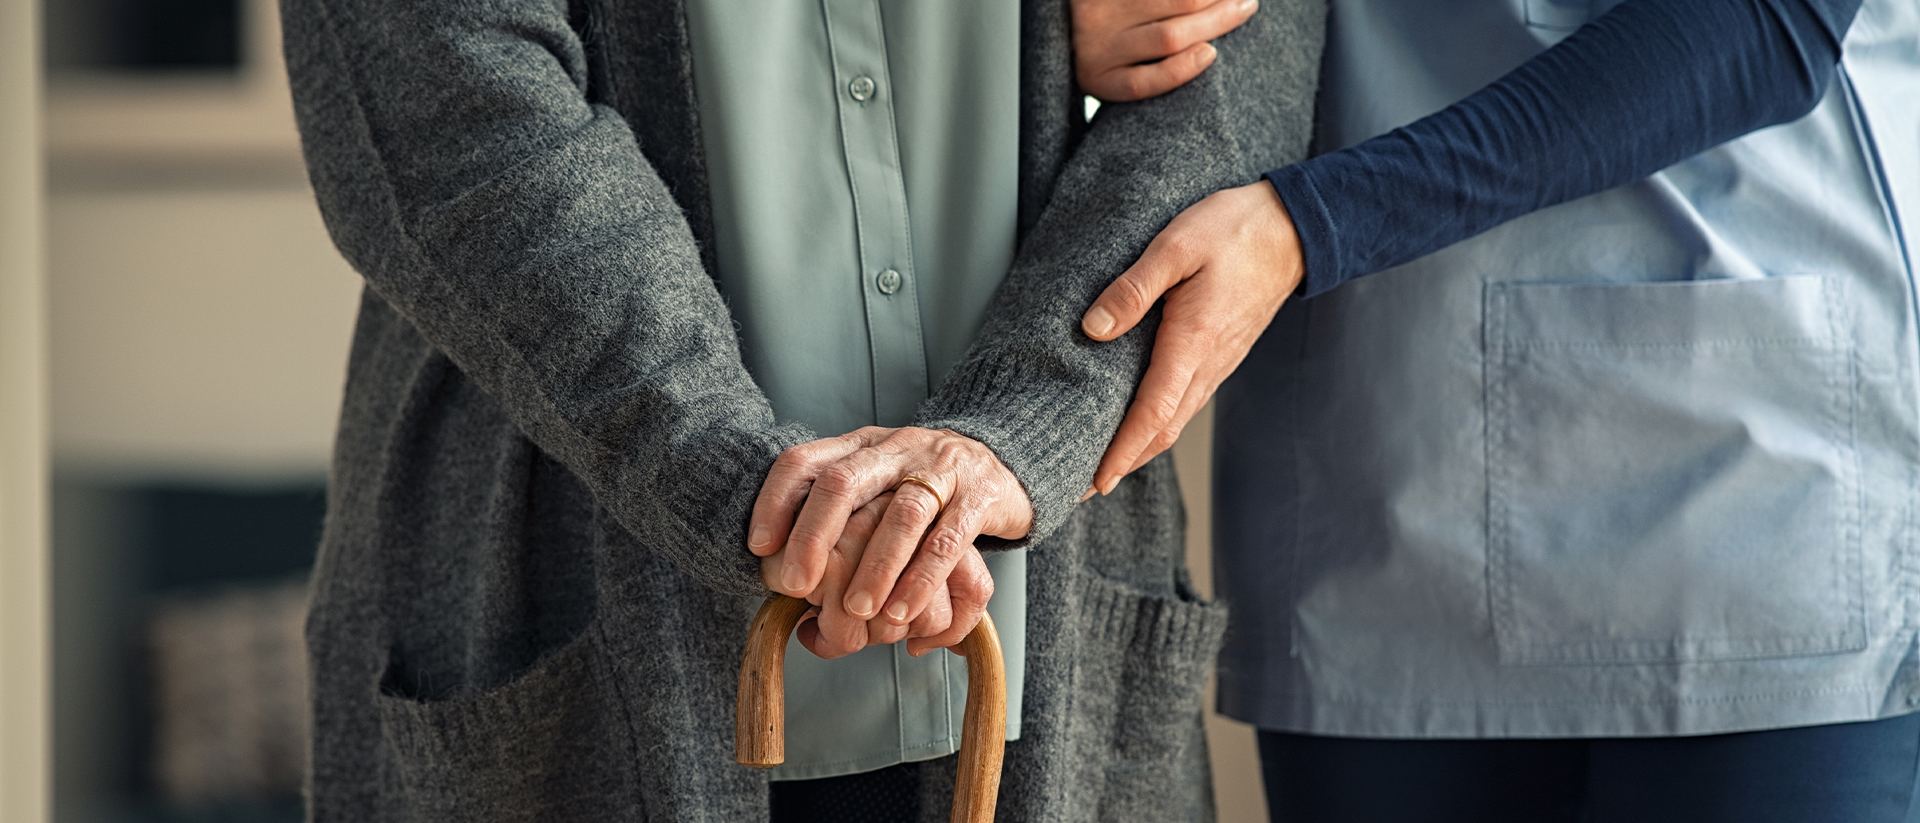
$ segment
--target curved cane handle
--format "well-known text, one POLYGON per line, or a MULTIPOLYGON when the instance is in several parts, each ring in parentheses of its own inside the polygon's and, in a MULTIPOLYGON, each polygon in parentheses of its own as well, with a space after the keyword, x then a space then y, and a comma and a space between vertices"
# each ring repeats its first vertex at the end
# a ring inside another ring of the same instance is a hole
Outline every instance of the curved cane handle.
MULTIPOLYGON (((983 615, 980 624, 961 642, 968 662, 968 689, 952 817, 953 823, 989 823, 993 818, 1005 745, 1006 711, 1005 666, 997 633, 989 616, 983 615)), ((806 601, 778 594, 768 597, 753 620, 740 672, 736 721, 736 760, 743 765, 769 769, 784 762, 784 658, 789 635, 809 606, 806 601)))

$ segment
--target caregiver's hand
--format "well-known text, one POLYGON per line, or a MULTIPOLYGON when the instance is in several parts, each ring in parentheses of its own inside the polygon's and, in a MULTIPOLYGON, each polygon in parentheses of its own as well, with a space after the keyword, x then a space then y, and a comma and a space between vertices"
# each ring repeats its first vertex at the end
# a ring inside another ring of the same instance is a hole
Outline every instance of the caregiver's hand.
POLYGON ((1193 79, 1213 63, 1217 55, 1210 41, 1240 26, 1256 12, 1259 0, 1072 0, 1070 11, 1076 78, 1082 91, 1108 102, 1134 101, 1162 94, 1193 79))
POLYGON ((1180 214, 1152 241, 1139 260, 1106 289, 1083 316, 1082 329, 1095 340, 1108 341, 1131 329, 1164 294, 1166 302, 1147 371, 1121 426, 1096 471, 1094 486, 1101 494, 1110 493, 1122 478, 1174 444, 1183 428, 1239 364, 1303 277, 1304 266, 1296 232, 1287 210, 1269 183, 1264 181, 1214 193, 1180 214))
POLYGON ((910 653, 957 644, 977 623, 993 588, 973 542, 980 534, 1015 539, 1026 536, 1032 521, 1032 507, 1019 481, 984 444, 950 431, 869 427, 835 438, 822 439, 788 449, 776 460, 757 498, 749 530, 749 549, 761 558, 781 553, 777 579, 768 579, 770 589, 809 599, 831 570, 845 593, 838 604, 850 618, 869 621, 870 642, 889 642, 889 633, 909 637, 910 653), (848 561, 841 539, 858 511, 888 491, 894 493, 856 561, 848 561), (939 600, 953 610, 945 630, 929 637, 918 636, 912 624, 939 600))

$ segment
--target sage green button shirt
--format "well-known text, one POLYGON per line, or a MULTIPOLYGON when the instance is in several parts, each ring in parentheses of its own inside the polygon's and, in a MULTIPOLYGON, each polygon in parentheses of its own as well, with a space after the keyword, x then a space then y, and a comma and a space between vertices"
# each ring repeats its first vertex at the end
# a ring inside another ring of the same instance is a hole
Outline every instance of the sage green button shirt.
MULTIPOLYGON (((715 224, 720 282, 740 329, 745 362, 781 417, 833 436, 867 425, 904 426, 930 389, 969 348, 1014 251, 1017 184, 1019 3, 1011 0, 689 0, 688 15, 715 224)), ((787 659, 787 760, 774 779, 807 779, 849 774, 956 752, 967 686, 963 659, 943 652, 912 659, 901 645, 871 648, 840 660, 821 661, 794 642, 787 659)), ((1018 737, 1025 643, 1025 555, 1012 551, 987 558, 997 589, 989 608, 1001 635, 1008 669, 1008 738, 1018 737)))

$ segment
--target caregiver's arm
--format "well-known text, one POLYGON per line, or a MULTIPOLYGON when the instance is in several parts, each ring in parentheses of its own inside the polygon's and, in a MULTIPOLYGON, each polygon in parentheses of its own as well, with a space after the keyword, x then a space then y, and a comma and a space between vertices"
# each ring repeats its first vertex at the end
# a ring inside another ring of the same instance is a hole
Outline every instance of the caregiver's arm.
POLYGON ((1266 183, 1218 193, 1181 215, 1087 313, 1083 327, 1095 339, 1111 339, 1131 328, 1163 293, 1168 298, 1151 368, 1097 474, 1096 487, 1102 491, 1167 447, 1242 358, 1287 295, 1316 296, 1348 280, 1404 263, 1537 210, 1631 182, 1727 140, 1803 116, 1822 98, 1835 72, 1842 40, 1860 0, 1629 0, 1489 86, 1436 114, 1361 144, 1268 172, 1266 183))

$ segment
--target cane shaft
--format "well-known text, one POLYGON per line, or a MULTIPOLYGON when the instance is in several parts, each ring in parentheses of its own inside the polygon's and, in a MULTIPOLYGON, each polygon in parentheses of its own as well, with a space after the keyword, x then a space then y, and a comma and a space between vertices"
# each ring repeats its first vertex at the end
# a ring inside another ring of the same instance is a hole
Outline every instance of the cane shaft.
MULTIPOLYGON (((1004 753, 1006 718, 1006 681, 1004 659, 996 631, 990 617, 986 615, 961 643, 968 662, 969 681, 952 817, 953 823, 990 823, 993 819, 1004 753)), ((736 758, 741 764, 758 768, 771 768, 784 762, 784 660, 787 641, 796 623, 809 607, 805 601, 775 594, 762 605, 752 624, 740 671, 736 720, 736 758)))

